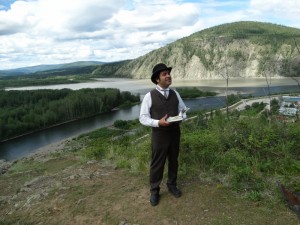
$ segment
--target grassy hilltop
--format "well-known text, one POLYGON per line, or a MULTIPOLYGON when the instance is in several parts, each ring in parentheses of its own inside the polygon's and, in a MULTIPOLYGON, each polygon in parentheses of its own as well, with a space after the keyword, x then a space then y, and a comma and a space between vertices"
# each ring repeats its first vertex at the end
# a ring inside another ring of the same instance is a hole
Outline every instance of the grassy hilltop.
POLYGON ((271 124, 259 105, 242 112, 233 111, 228 117, 218 111, 210 114, 195 112, 188 115, 191 119, 182 123, 182 136, 180 160, 179 185, 183 192, 183 196, 177 200, 168 194, 163 183, 161 192, 162 196, 160 204, 156 207, 151 207, 149 200, 148 176, 150 156, 150 129, 139 124, 138 120, 128 121, 116 121, 113 127, 103 128, 51 147, 56 150, 51 153, 43 153, 20 160, 12 165, 6 173, 0 176, 1 199, 0 203, 0 224, 137 224, 142 225, 181 224, 185 225, 198 224, 219 224, 226 225, 255 224, 290 225, 299 223, 297 217, 286 205, 276 185, 278 179, 292 190, 299 191, 300 167, 299 160, 300 128, 299 123, 284 123, 274 117, 271 124))

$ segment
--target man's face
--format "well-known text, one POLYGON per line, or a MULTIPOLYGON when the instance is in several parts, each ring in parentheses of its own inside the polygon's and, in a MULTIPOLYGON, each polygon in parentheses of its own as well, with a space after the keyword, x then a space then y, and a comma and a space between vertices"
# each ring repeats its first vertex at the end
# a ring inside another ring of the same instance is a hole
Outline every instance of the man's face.
POLYGON ((171 85, 172 81, 171 74, 170 76, 170 71, 166 70, 164 70, 160 72, 159 76, 160 77, 156 80, 158 85, 163 88, 167 88, 171 85))

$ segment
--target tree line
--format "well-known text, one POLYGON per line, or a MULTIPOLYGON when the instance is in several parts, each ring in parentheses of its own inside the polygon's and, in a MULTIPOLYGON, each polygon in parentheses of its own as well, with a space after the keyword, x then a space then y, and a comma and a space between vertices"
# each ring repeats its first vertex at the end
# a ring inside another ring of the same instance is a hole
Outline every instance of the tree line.
POLYGON ((133 95, 129 92, 121 92, 117 89, 107 88, 99 88, 95 89, 88 89, 72 90, 68 89, 56 90, 37 90, 15 91, 16 90, 6 91, 0 90, 0 141, 11 138, 26 133, 69 121, 87 117, 102 113, 108 112, 117 107, 125 103, 125 104, 139 102, 141 98, 137 95, 133 95))

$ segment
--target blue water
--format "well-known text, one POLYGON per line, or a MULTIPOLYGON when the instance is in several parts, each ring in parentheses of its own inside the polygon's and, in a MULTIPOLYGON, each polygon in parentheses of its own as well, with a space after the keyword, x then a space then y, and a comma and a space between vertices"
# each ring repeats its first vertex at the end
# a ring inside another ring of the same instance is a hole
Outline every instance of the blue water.
POLYGON ((283 100, 285 101, 294 102, 300 102, 300 97, 292 96, 291 97, 287 96, 283 96, 283 100))

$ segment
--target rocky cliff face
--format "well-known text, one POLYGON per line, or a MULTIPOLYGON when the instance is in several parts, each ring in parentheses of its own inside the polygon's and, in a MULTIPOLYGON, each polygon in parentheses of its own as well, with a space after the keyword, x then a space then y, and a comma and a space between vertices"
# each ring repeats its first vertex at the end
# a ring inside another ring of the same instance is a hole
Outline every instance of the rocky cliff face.
POLYGON ((137 79, 150 78, 153 66, 158 63, 162 62, 173 67, 172 73, 173 79, 210 79, 232 77, 260 77, 299 76, 300 72, 300 54, 297 48, 297 42, 300 46, 300 30, 271 24, 252 22, 238 22, 208 29, 194 34, 188 37, 183 38, 138 58, 127 62, 119 66, 115 71, 114 76, 123 77, 131 77, 137 79))

